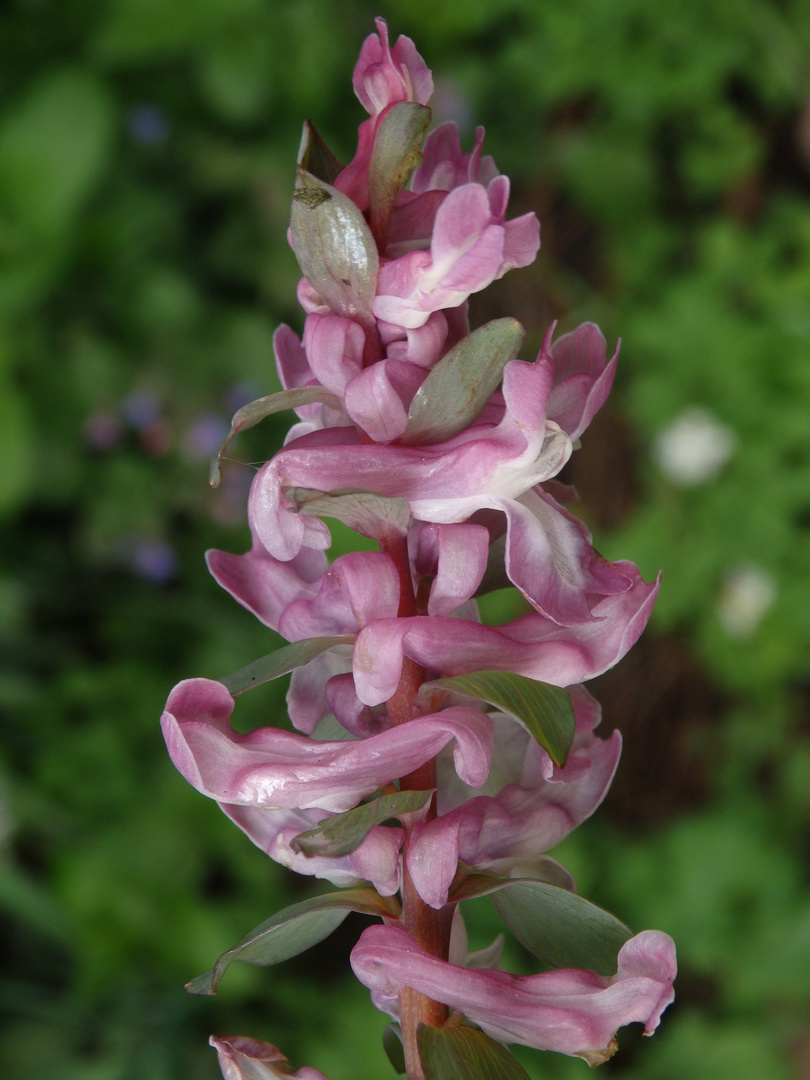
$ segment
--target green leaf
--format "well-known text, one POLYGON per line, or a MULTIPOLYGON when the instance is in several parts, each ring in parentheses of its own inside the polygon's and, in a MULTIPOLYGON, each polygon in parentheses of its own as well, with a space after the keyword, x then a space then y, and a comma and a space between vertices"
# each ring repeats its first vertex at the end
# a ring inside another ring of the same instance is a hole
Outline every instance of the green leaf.
POLYGON ((375 295, 379 260, 376 244, 362 213, 351 199, 299 166, 291 213, 291 231, 294 250, 301 270, 334 313, 359 322, 366 327, 375 327, 371 306, 375 295))
POLYGON ((234 414, 229 433, 211 464, 209 479, 210 486, 216 488, 220 485, 222 460, 232 440, 238 432, 251 428, 268 416, 288 409, 292 409, 318 402, 336 409, 342 408, 342 403, 338 397, 323 387, 308 386, 290 389, 257 399, 245 405, 234 414))
POLYGON ((420 1023, 417 1029, 417 1044, 426 1080, 530 1080, 528 1074, 506 1047, 478 1029, 450 1022, 442 1028, 434 1028, 420 1023))
POLYGON ((592 970, 601 975, 616 974, 618 951, 633 934, 628 927, 610 913, 573 893, 545 883, 532 881, 514 881, 492 895, 492 902, 501 918, 522 944, 537 957, 554 968, 574 967, 592 970))
POLYGON ((406 537, 410 520, 410 506, 406 499, 398 497, 385 497, 373 492, 351 489, 326 493, 306 488, 285 489, 285 497, 295 505, 298 512, 307 515, 335 518, 360 534, 379 541, 394 536, 406 537))
POLYGON ((405 431, 401 439, 407 446, 442 442, 468 427, 476 418, 500 383, 504 366, 517 356, 525 335, 523 327, 514 318, 502 318, 488 323, 465 337, 436 364, 413 398, 405 431))
POLYGON ((406 1068, 404 1056, 404 1050, 401 1027, 398 1023, 390 1023, 384 1030, 382 1040, 384 1050, 394 1070, 401 1075, 406 1074, 406 1068))
POLYGON ((309 119, 304 124, 298 159, 298 165, 320 180, 331 185, 344 167, 333 154, 315 128, 309 119))
POLYGON ((351 645, 355 639, 354 635, 313 638, 295 642, 261 658, 232 674, 219 679, 233 697, 237 696, 259 685, 271 681, 304 665, 325 651, 337 645, 351 645))
POLYGON ((389 109, 376 132, 369 168, 370 221, 373 234, 384 249, 391 213, 398 198, 407 184, 414 170, 422 162, 421 144, 431 120, 431 111, 427 106, 412 102, 401 102, 389 109))
POLYGON ((193 995, 214 995, 225 971, 233 961, 238 960, 258 966, 271 966, 306 951, 332 933, 344 920, 350 911, 390 918, 399 916, 399 906, 394 898, 381 898, 374 890, 368 888, 346 890, 315 897, 301 902, 284 909, 256 928, 234 947, 221 955, 212 970, 194 979, 186 985, 186 991, 193 995))
POLYGON ((557 765, 564 766, 575 732, 574 711, 570 696, 565 690, 519 675, 502 671, 481 671, 469 674, 449 677, 436 680, 428 685, 443 687, 457 693, 484 700, 515 717, 546 750, 557 765))
POLYGON ((293 850, 308 856, 323 856, 336 857, 348 854, 360 846, 370 829, 389 818, 418 810, 431 798, 432 791, 403 791, 382 796, 351 810, 328 819, 322 824, 295 837, 290 844, 293 850))

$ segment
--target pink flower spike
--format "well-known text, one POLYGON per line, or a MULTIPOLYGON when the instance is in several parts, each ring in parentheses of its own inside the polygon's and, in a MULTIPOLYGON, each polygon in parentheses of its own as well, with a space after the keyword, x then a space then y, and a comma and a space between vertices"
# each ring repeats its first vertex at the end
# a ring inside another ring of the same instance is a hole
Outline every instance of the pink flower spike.
POLYGON ((608 1059, 616 1049, 615 1030, 631 1022, 643 1022, 646 1035, 654 1032, 665 1009, 674 999, 673 982, 677 972, 674 944, 669 936, 659 931, 645 931, 632 938, 619 950, 617 975, 607 977, 579 969, 562 969, 531 976, 517 976, 501 971, 461 968, 427 955, 403 929, 384 926, 367 927, 351 955, 352 968, 360 981, 370 988, 376 1007, 395 1015, 397 993, 407 986, 463 1014, 497 1040, 585 1058, 592 1065, 608 1059))
POLYGON ((329 1080, 326 1076, 315 1068, 306 1067, 292 1072, 287 1058, 275 1047, 263 1041, 240 1036, 228 1036, 220 1038, 211 1035, 209 1043, 217 1052, 224 1080, 329 1080))
POLYGON ((387 107, 398 102, 413 101, 423 105, 427 104, 433 92, 433 82, 431 73, 410 38, 400 35, 392 50, 389 45, 387 22, 378 17, 375 21, 378 33, 369 35, 363 43, 353 75, 353 84, 357 97, 372 117, 376 118, 387 107))
POLYGON ((223 684, 206 679, 190 679, 177 685, 170 695, 161 722, 170 757, 180 772, 197 790, 221 803, 276 809, 325 809, 336 813, 352 809, 363 798, 435 757, 451 740, 455 740, 454 761, 460 776, 474 788, 484 782, 489 771, 493 733, 489 717, 475 709, 459 706, 418 718, 363 740, 321 741, 273 728, 262 728, 241 736, 228 724, 234 702, 223 684))

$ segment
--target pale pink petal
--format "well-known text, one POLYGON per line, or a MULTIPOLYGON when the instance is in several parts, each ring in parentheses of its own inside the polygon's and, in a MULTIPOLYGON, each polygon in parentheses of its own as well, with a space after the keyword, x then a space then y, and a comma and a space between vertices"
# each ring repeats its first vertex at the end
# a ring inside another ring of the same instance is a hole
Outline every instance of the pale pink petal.
POLYGON ((406 985, 462 1014, 495 1039, 597 1060, 610 1055, 616 1029, 632 1022, 642 1022, 648 1035, 657 1028, 661 1015, 674 998, 673 982, 677 972, 674 944, 667 934, 648 930, 627 941, 618 954, 618 972, 612 977, 577 969, 562 969, 531 976, 517 976, 501 971, 461 968, 427 955, 405 931, 395 927, 373 926, 366 929, 352 953, 352 966, 359 980, 371 989, 376 1006, 392 1013, 399 991, 406 985))
POLYGON ((485 130, 480 125, 476 130, 475 143, 472 151, 467 154, 462 152, 458 129, 453 121, 441 125, 428 135, 423 148, 423 162, 414 174, 411 183, 412 191, 420 193, 438 189, 448 192, 466 183, 477 182, 486 185, 499 174, 493 160, 490 156, 481 158, 485 130))
POLYGON ((410 402, 426 375, 424 369, 413 364, 393 359, 385 359, 361 371, 349 384, 345 393, 345 404, 347 413, 356 424, 377 443, 388 443, 401 436, 406 427, 410 402))
POLYGON ((427 524, 421 529, 417 562, 417 571, 433 576, 428 605, 428 615, 448 615, 473 596, 480 583, 486 568, 489 546, 489 532, 484 526, 468 523, 436 525, 427 524))
POLYGON ((363 352, 366 334, 358 323, 333 314, 325 315, 316 313, 308 315, 305 324, 303 343, 312 373, 319 383, 341 398, 347 385, 362 369, 363 352))
POLYGON ((353 669, 358 697, 369 706, 388 700, 399 682, 404 654, 431 670, 447 675, 463 674, 490 669, 509 671, 558 686, 567 686, 594 678, 614 665, 638 639, 650 615, 660 582, 645 584, 633 564, 619 561, 615 567, 632 581, 630 589, 607 597, 592 606, 592 620, 571 627, 561 626, 535 612, 500 627, 490 627, 458 618, 431 617, 376 621, 364 628, 354 642, 353 669))
POLYGON ((575 440, 587 428, 597 411, 601 408, 610 392, 614 379, 620 344, 617 343, 613 356, 608 363, 605 338, 594 323, 585 323, 572 332, 561 337, 551 346, 550 353, 554 367, 554 386, 548 404, 548 414, 575 440))
POLYGON ((353 84, 357 97, 372 117, 377 116, 388 106, 403 101, 414 101, 424 105, 429 100, 433 90, 433 80, 430 72, 411 39, 400 35, 392 50, 389 45, 387 24, 383 18, 376 18, 377 33, 368 36, 363 43, 353 76, 353 84))
POLYGON ((436 908, 444 906, 458 861, 485 872, 508 875, 516 869, 531 877, 533 865, 540 868, 543 854, 559 843, 598 807, 608 790, 620 757, 621 737, 616 731, 605 741, 594 736, 593 729, 599 718, 599 706, 582 687, 573 687, 578 730, 565 767, 556 766, 536 741, 514 719, 493 715, 495 731, 494 765, 482 796, 440 771, 438 818, 414 827, 408 851, 408 867, 415 885, 425 902, 436 908), (493 778, 497 776, 504 786, 493 792, 493 778))
POLYGON ((499 279, 510 270, 527 266, 534 262, 540 247, 540 225, 535 213, 529 213, 504 223, 504 232, 503 255, 498 275, 499 279))
POLYGON ((402 334, 402 339, 387 341, 387 354, 390 359, 405 361, 429 370, 436 364, 443 354, 448 336, 448 322, 444 312, 438 311, 433 313, 422 327, 402 331, 400 327, 395 328, 398 337, 402 334))
POLYGON ((208 568, 215 580, 243 606, 271 628, 278 630, 280 620, 286 608, 295 600, 314 597, 319 587, 319 580, 328 567, 326 556, 321 551, 303 547, 291 561, 283 562, 271 557, 254 533, 252 550, 240 556, 210 549, 206 554, 208 568))
POLYGON ((399 851, 404 837, 403 829, 375 826, 356 850, 349 855, 339 857, 309 856, 295 852, 291 846, 292 841, 300 834, 314 828, 332 816, 329 812, 317 809, 299 810, 280 809, 270 810, 247 806, 220 804, 222 810, 249 838, 253 843, 280 864, 298 873, 326 880, 339 887, 347 887, 369 880, 381 895, 393 895, 399 887, 400 875, 399 851))
POLYGON ((192 679, 179 684, 171 693, 161 722, 169 753, 176 767, 195 788, 218 802, 259 807, 301 809, 318 808, 339 812, 353 808, 362 798, 429 761, 451 740, 455 740, 454 760, 459 775, 472 786, 479 786, 486 778, 491 757, 492 726, 488 717, 476 710, 461 706, 424 716, 361 741, 322 741, 272 728, 263 728, 241 736, 228 724, 234 701, 223 685, 206 679, 192 679))
POLYGON ((332 711, 328 698, 327 689, 331 679, 351 672, 351 646, 338 646, 322 653, 306 664, 295 669, 292 673, 289 689, 286 696, 287 712, 294 727, 305 734, 311 734, 320 720, 332 711))
POLYGON ((339 557, 320 578, 317 594, 292 601, 284 611, 279 624, 279 632, 291 642, 308 638, 353 633, 374 618, 395 617, 398 610, 400 589, 398 573, 390 555, 379 552, 355 552, 339 557))
POLYGON ((211 1035, 209 1042, 217 1051, 224 1080, 329 1080, 324 1074, 312 1067, 303 1067, 294 1071, 290 1067, 287 1059, 276 1047, 260 1040, 239 1036, 228 1036, 220 1038, 211 1035))

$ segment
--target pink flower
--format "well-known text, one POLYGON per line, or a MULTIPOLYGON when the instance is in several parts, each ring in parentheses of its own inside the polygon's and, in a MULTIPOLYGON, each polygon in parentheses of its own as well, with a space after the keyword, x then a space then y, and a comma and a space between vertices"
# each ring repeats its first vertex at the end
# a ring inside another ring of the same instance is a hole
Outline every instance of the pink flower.
POLYGON ((402 327, 419 327, 433 311, 457 306, 512 268, 527 265, 533 261, 539 247, 539 225, 534 214, 527 214, 508 223, 504 221, 509 189, 508 178, 500 176, 491 181, 488 188, 478 183, 464 184, 449 193, 436 213, 429 252, 415 251, 381 265, 378 276, 377 295, 371 309, 377 318, 402 327))
POLYGON ((377 34, 370 34, 363 43, 353 76, 354 90, 361 103, 372 117, 376 117, 389 106, 398 102, 413 101, 423 104, 428 103, 433 91, 433 82, 431 73, 410 38, 400 35, 392 50, 389 45, 387 23, 383 18, 376 18, 377 34))
POLYGON ((397 995, 405 985, 463 1014, 496 1040, 583 1057, 593 1065, 605 1060, 615 1051, 614 1034, 619 1027, 632 1022, 643 1022, 646 1034, 653 1034, 664 1010, 674 999, 672 984, 677 972, 674 946, 667 934, 647 930, 628 941, 619 952, 617 975, 607 977, 579 969, 562 969, 531 976, 517 976, 501 971, 461 968, 427 955, 404 930, 386 925, 366 928, 350 958, 357 978, 370 988, 377 1008, 397 1016, 397 995))
POLYGON ((428 135, 423 148, 423 161, 412 177, 411 191, 418 194, 434 190, 450 191, 466 183, 476 182, 487 186, 499 173, 491 156, 482 157, 484 128, 480 126, 476 129, 475 145, 469 155, 462 152, 458 129, 455 123, 447 122, 438 127, 428 135))
POLYGON ((356 95, 370 115, 370 119, 361 124, 358 133, 358 147, 353 160, 344 168, 335 181, 335 187, 348 196, 363 210, 367 209, 369 198, 368 173, 376 135, 381 121, 390 107, 403 102, 415 102, 425 106, 433 93, 432 75, 411 39, 400 35, 392 50, 389 45, 387 23, 379 17, 375 22, 379 34, 369 35, 364 42, 354 71, 353 82, 356 95))
POLYGON ((296 852, 291 842, 303 832, 310 830, 333 816, 328 811, 311 809, 307 810, 269 809, 221 803, 220 808, 255 844, 275 861, 298 873, 327 880, 340 887, 348 887, 368 880, 382 896, 391 896, 399 889, 401 873, 399 853, 404 837, 402 828, 374 826, 357 849, 348 855, 339 857, 309 856, 296 852))
POLYGON ((478 423, 443 443, 417 447, 361 444, 353 431, 342 428, 312 432, 289 444, 259 471, 251 489, 248 514, 258 537, 273 556, 284 561, 295 557, 302 546, 327 548, 330 540, 325 525, 292 513, 283 492, 294 485, 328 492, 353 487, 408 499, 414 517, 421 520, 460 521, 502 497, 516 499, 535 485, 554 476, 567 460, 572 448, 567 436, 545 418, 545 407, 553 374, 550 364, 513 361, 505 366, 503 384, 504 409, 499 423, 492 423, 492 416, 481 416, 478 423))
POLYGON ((455 740, 454 761, 460 776, 474 788, 483 783, 489 770, 493 736, 490 718, 474 708, 456 706, 359 740, 326 741, 267 727, 240 736, 229 724, 234 702, 223 684, 203 678, 183 681, 171 691, 161 723, 169 754, 176 768, 197 790, 221 803, 272 809, 321 809, 337 812, 347 811, 383 786, 431 761, 451 740, 455 740))
POLYGON ((539 356, 552 358, 554 370, 554 385, 548 401, 548 414, 573 440, 579 437, 608 397, 613 383, 619 350, 618 342, 613 356, 608 364, 605 338, 594 323, 584 323, 574 331, 561 337, 549 349, 552 327, 546 337, 539 356))
POLYGON ((318 1070, 307 1066, 292 1072, 287 1058, 275 1047, 268 1043, 255 1039, 239 1036, 216 1037, 211 1035, 210 1045, 217 1050, 220 1066, 225 1080, 329 1080, 318 1070))
POLYGON ((639 637, 651 613, 660 582, 646 584, 632 563, 620 562, 614 565, 632 581, 629 590, 603 598, 592 606, 592 620, 573 626, 562 626, 535 612, 500 627, 484 626, 465 618, 423 617, 379 620, 369 623, 359 634, 353 648, 353 672, 358 698, 370 706, 389 700, 399 681, 404 655, 431 670, 448 676, 490 669, 509 671, 558 686, 568 686, 596 677, 617 663, 639 637))
POLYGON ((459 860, 479 870, 500 875, 518 874, 533 877, 541 867, 543 854, 558 843, 597 808, 607 792, 619 760, 622 739, 617 731, 604 741, 592 734, 600 718, 599 704, 581 687, 571 687, 576 713, 576 736, 564 768, 559 767, 519 723, 503 714, 492 715, 495 732, 493 759, 495 766, 480 795, 463 785, 440 763, 438 793, 438 818, 413 826, 407 859, 410 875, 424 901, 436 909, 445 906, 459 860))

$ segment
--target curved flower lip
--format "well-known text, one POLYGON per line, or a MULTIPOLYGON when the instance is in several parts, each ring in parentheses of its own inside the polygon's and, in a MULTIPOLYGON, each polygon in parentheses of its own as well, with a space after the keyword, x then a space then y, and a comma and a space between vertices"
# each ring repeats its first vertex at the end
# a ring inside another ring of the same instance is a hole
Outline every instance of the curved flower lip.
POLYGON ((273 556, 284 561, 293 558, 304 544, 314 548, 328 546, 328 535, 300 515, 291 514, 283 491, 295 485, 328 492, 353 487, 374 491, 383 496, 400 496, 410 500, 414 516, 430 521, 430 506, 440 506, 441 521, 462 520, 469 513, 467 500, 483 496, 516 498, 562 469, 571 452, 571 442, 558 426, 545 420, 545 406, 553 375, 550 365, 510 361, 504 369, 503 390, 505 409, 499 424, 479 423, 443 443, 416 447, 360 444, 355 434, 344 428, 316 431, 288 445, 260 470, 252 485, 249 501, 249 517, 258 537, 273 556))
POLYGON ((569 334, 564 335, 551 345, 552 326, 541 348, 540 357, 551 356, 554 367, 554 387, 549 398, 548 413, 573 440, 579 438, 608 397, 613 384, 621 342, 617 342, 613 356, 608 363, 606 341, 600 329, 594 323, 586 322, 569 334))
POLYGON ((662 1013, 674 998, 672 985, 677 972, 674 944, 667 934, 654 930, 642 932, 625 943, 618 955, 617 975, 607 977, 579 969, 562 969, 531 976, 517 976, 501 971, 461 968, 427 955, 407 932, 397 927, 375 926, 366 928, 351 955, 352 966, 359 980, 371 989, 376 1006, 390 1013, 396 1006, 396 995, 407 986, 462 1013, 495 1039, 584 1058, 594 1064, 612 1055, 614 1034, 619 1027, 632 1022, 644 1023, 646 1035, 656 1030, 662 1013))
POLYGON ((485 626, 462 618, 422 617, 379 620, 369 624, 358 634, 353 651, 353 670, 358 698, 367 705, 376 705, 389 699, 397 687, 405 655, 429 669, 449 676, 488 669, 504 670, 563 687, 591 679, 614 666, 637 640, 649 618, 660 584, 660 575, 652 585, 644 582, 633 563, 619 561, 615 567, 632 581, 629 590, 601 599, 592 607, 593 620, 566 628, 535 612, 500 627, 485 626))
POLYGON ((590 543, 591 537, 584 523, 566 510, 551 495, 537 488, 525 492, 516 499, 487 493, 453 500, 417 499, 411 501, 411 511, 419 519, 435 522, 452 521, 470 517, 479 510, 499 510, 506 516, 505 570, 509 579, 537 611, 561 625, 574 625, 592 620, 593 605, 596 599, 625 591, 631 587, 631 579, 596 553, 590 543))
POLYGON ((499 791, 476 796, 451 777, 439 777, 439 818, 413 826, 406 862, 413 881, 424 902, 437 909, 445 906, 458 862, 479 870, 506 876, 517 869, 530 876, 529 867, 595 811, 609 789, 621 752, 621 735, 615 730, 607 740, 598 739, 592 732, 600 717, 599 705, 582 687, 572 687, 578 729, 565 768, 556 767, 546 753, 513 719, 496 714, 493 718, 495 726, 494 769, 508 781, 499 791), (448 793, 454 807, 445 812, 448 793))
POLYGON ((177 769, 197 790, 221 803, 271 808, 304 809, 317 808, 338 812, 349 810, 380 787, 411 772, 436 756, 453 739, 455 767, 465 783, 477 788, 486 779, 491 761, 493 732, 490 718, 476 709, 458 706, 434 714, 415 718, 408 723, 358 741, 320 741, 272 728, 263 728, 241 736, 228 723, 235 702, 222 684, 208 679, 188 679, 173 689, 160 722, 169 753, 177 769))
POLYGON ((316 596, 322 576, 328 569, 328 561, 321 550, 302 547, 293 559, 285 562, 271 556, 252 529, 252 548, 243 555, 235 555, 217 550, 209 550, 206 554, 207 567, 217 583, 263 623, 277 631, 283 614, 289 605, 297 600, 310 599, 316 596))
POLYGON ((303 1067, 293 1072, 286 1057, 275 1046, 257 1039, 240 1036, 226 1036, 219 1038, 211 1035, 209 1043, 217 1052, 224 1080, 329 1080, 324 1074, 312 1067, 303 1067))
POLYGON ((327 880, 339 887, 348 887, 368 880, 381 895, 390 896, 397 892, 401 880, 399 850, 405 837, 402 828, 374 826, 359 846, 348 855, 339 857, 308 856, 295 852, 291 846, 293 839, 301 833, 313 828, 332 815, 322 810, 271 810, 225 804, 220 804, 220 808, 255 844, 275 861, 298 873, 327 880))

